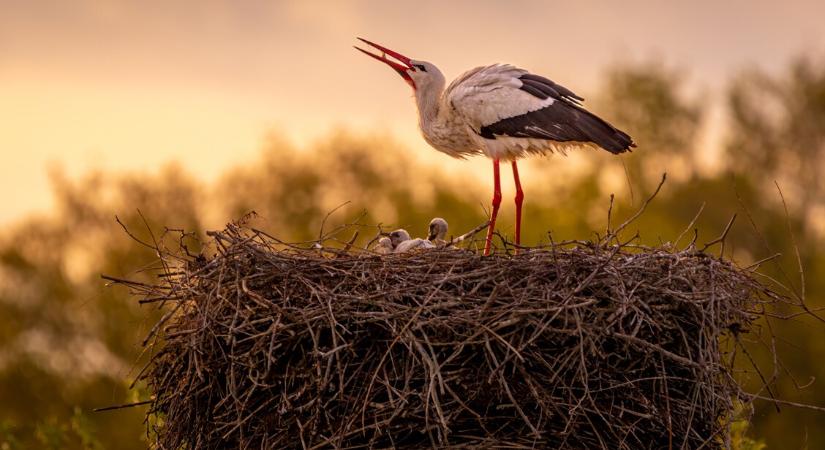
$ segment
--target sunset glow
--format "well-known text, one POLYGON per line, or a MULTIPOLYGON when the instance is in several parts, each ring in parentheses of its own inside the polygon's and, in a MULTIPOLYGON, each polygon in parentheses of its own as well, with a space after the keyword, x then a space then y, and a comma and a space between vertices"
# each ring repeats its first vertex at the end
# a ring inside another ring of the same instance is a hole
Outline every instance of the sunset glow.
POLYGON ((625 61, 656 59, 683 70, 693 88, 716 93, 723 76, 753 65, 771 70, 784 64, 797 53, 825 48, 821 25, 825 4, 818 1, 797 1, 793 7, 783 3, 738 1, 687 8, 647 1, 606 4, 601 2, 527 2, 519 8, 497 8, 498 2, 276 2, 185 2, 148 8, 142 2, 78 1, 3 2, 0 24, 0 188, 5 194, 0 223, 49 208, 48 168, 58 166, 74 176, 95 168, 129 171, 155 170, 168 161, 178 161, 196 176, 209 180, 226 167, 255 157, 265 136, 273 131, 302 146, 336 128, 393 135, 414 151, 448 166, 454 163, 428 149, 417 134, 415 112, 408 88, 395 75, 372 64, 352 49, 356 36, 368 36, 415 57, 437 63, 449 79, 474 66, 494 62, 510 62, 546 75, 591 99, 599 90, 600 75, 607 66, 625 61))

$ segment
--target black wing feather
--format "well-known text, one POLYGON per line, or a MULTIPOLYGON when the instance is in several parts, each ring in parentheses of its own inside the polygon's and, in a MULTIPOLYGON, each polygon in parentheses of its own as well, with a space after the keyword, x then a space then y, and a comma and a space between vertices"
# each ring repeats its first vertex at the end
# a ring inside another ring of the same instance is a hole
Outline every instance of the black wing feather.
POLYGON ((526 74, 519 78, 523 84, 520 89, 542 100, 549 98, 557 100, 547 107, 521 115, 507 118, 481 128, 478 133, 484 138, 493 139, 497 136, 504 136, 542 139, 563 142, 577 141, 582 142, 592 142, 612 153, 616 154, 624 152, 635 146, 631 137, 583 108, 578 102, 584 99, 566 88, 538 75, 526 74))
POLYGON ((576 104, 585 100, 570 90, 542 76, 527 73, 518 78, 525 84, 529 83, 529 84, 534 86, 538 85, 543 87, 548 96, 561 100, 564 100, 576 104))
POLYGON ((538 98, 544 100, 551 96, 553 94, 548 93, 546 87, 537 83, 532 82, 524 82, 520 89, 525 91, 538 98))

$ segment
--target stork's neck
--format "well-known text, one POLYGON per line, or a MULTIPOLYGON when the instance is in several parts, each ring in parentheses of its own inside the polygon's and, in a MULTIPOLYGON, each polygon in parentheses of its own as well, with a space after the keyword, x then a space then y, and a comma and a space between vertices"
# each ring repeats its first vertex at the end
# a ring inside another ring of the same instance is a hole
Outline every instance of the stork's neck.
POLYGON ((434 125, 440 118, 441 104, 440 105, 443 89, 443 85, 428 85, 414 91, 419 115, 419 124, 426 135, 427 129, 434 125))
POLYGON ((459 157, 474 150, 474 145, 471 138, 463 131, 467 128, 460 122, 459 116, 452 114, 452 109, 445 103, 443 82, 436 85, 430 85, 428 89, 418 89, 415 94, 419 115, 419 121, 420 129, 425 140, 437 150, 454 157, 459 157))
POLYGON ((434 67, 430 67, 430 77, 425 78, 421 77, 415 80, 418 87, 415 91, 415 95, 419 116, 419 124, 424 139, 435 149, 454 157, 459 157, 477 150, 470 135, 466 132, 467 128, 461 119, 448 104, 445 98, 445 80, 442 74, 434 67))

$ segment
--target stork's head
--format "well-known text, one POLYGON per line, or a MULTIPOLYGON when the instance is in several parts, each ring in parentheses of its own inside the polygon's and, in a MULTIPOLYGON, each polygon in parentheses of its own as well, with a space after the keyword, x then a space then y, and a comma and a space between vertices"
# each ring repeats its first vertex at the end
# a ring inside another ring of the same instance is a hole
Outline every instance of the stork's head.
POLYGON ((379 239, 376 245, 373 249, 374 252, 381 254, 385 254, 392 253, 394 249, 391 239, 385 236, 379 239))
POLYGON ((431 220, 429 225, 429 229, 428 240, 432 241, 439 240, 443 240, 446 236, 448 229, 448 225, 445 219, 438 217, 431 220))
POLYGON ((425 90, 433 86, 440 85, 443 87, 444 81, 444 77, 437 67, 431 63, 423 61, 413 60, 392 50, 361 38, 357 39, 378 50, 381 51, 381 55, 375 54, 363 49, 356 47, 355 48, 373 58, 386 64, 392 68, 415 90, 425 90))
POLYGON ((390 233, 389 236, 393 248, 397 247, 401 242, 412 240, 409 234, 406 230, 402 229, 397 229, 390 233))

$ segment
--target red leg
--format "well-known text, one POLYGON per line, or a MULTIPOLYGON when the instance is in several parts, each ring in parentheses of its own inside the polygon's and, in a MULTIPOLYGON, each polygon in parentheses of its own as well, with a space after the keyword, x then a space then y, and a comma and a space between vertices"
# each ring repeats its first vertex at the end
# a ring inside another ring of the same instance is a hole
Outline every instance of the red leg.
MULTIPOLYGON (((516 161, 512 160, 512 165, 514 181, 516 189, 515 203, 516 211, 515 234, 515 245, 520 245, 521 224, 522 214, 522 207, 524 195, 521 187, 519 175, 516 161)), ((517 246, 514 252, 518 253, 519 250, 517 246)))
POLYGON ((486 238, 484 253, 485 256, 490 254, 492 243, 492 235, 495 228, 495 224, 501 200, 500 174, 499 165, 499 159, 495 159, 493 162, 494 186, 494 193, 492 201, 492 208, 490 221, 486 238))

